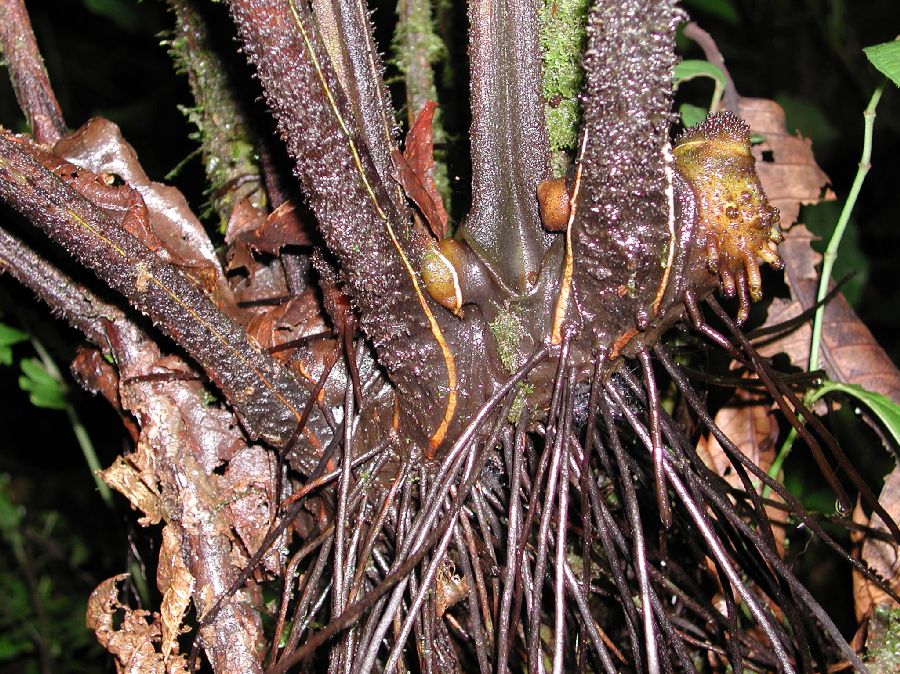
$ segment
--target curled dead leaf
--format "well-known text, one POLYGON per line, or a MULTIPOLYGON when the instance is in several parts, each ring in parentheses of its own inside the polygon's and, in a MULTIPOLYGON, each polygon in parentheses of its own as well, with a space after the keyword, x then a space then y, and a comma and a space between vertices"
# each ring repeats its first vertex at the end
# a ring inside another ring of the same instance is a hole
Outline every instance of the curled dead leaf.
POLYGON ((73 163, 95 173, 116 175, 140 194, 149 212, 150 228, 166 250, 172 255, 174 263, 197 268, 208 267, 219 270, 218 259, 203 226, 191 210, 184 196, 176 188, 152 181, 143 169, 133 148, 123 137, 117 125, 103 118, 93 118, 76 131, 59 140, 53 148, 55 153, 73 163))
POLYGON ((81 346, 78 351, 70 366, 70 371, 81 386, 92 393, 102 395, 119 415, 133 442, 137 442, 139 435, 139 430, 133 418, 123 409, 119 395, 119 377, 116 368, 105 359, 101 351, 95 348, 81 346))
POLYGON ((454 563, 446 558, 438 570, 435 579, 435 613, 438 618, 443 617, 444 613, 467 596, 468 586, 466 579, 456 574, 454 563))
POLYGON ((247 257, 251 251, 276 256, 284 246, 310 246, 312 242, 309 225, 300 216, 295 203, 289 200, 284 202, 268 215, 251 204, 248 198, 237 204, 232 212, 225 235, 226 242, 231 246, 229 253, 229 270, 243 267, 253 274, 253 266, 247 257))
POLYGON ((143 527, 159 523, 165 516, 165 510, 155 486, 155 479, 152 473, 145 473, 134 463, 119 455, 110 467, 97 473, 104 482, 127 498, 131 503, 133 508, 145 513, 138 521, 143 527))
POLYGON ((94 631, 99 643, 115 658, 117 673, 122 674, 188 674, 187 663, 184 655, 165 657, 158 649, 162 633, 159 615, 140 609, 134 610, 120 603, 118 585, 129 574, 120 574, 102 582, 92 593, 88 601, 86 613, 86 626, 94 631))
POLYGON ((163 528, 163 534, 157 573, 157 585, 163 596, 160 606, 161 638, 160 653, 166 662, 178 652, 177 638, 183 633, 187 632, 190 628, 182 628, 182 621, 191 601, 191 596, 194 586, 194 579, 184 563, 178 534, 171 524, 163 528))
POLYGON ((256 238, 252 245, 258 251, 271 254, 277 254, 284 245, 312 245, 308 224, 302 220, 296 206, 293 201, 286 201, 268 215, 262 227, 256 231, 256 238))
POLYGON ((434 101, 427 101, 417 116, 407 136, 403 153, 395 150, 393 158, 398 172, 398 180, 408 197, 418 206, 436 239, 441 240, 446 236, 448 225, 448 215, 444 207, 443 201, 432 174, 435 163, 433 157, 433 135, 432 124, 437 105, 434 101))
POLYGON ((754 134, 762 136, 763 141, 752 148, 756 163, 756 169, 770 203, 781 211, 780 227, 786 231, 797 220, 800 206, 818 203, 823 197, 823 189, 829 181, 828 176, 819 168, 812 151, 811 141, 801 136, 787 133, 784 110, 773 100, 740 97, 738 104, 738 114, 749 123, 754 134))

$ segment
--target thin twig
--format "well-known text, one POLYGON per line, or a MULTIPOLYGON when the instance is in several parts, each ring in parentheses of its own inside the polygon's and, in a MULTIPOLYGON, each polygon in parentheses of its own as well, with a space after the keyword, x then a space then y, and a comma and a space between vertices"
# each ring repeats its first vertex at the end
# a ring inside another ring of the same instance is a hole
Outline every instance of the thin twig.
POLYGON ((27 119, 37 142, 50 145, 56 142, 67 130, 61 110, 51 87, 48 75, 38 48, 28 13, 22 0, 0 0, 0 50, 3 54, 18 102, 27 119))
MULTIPOLYGON (((864 137, 863 148, 858 170, 834 230, 823 255, 822 270, 816 299, 818 303, 823 302, 827 294, 833 268, 836 261, 840 244, 865 179, 871 167, 870 163, 872 150, 874 122, 876 115, 876 109, 885 88, 884 81, 874 91, 864 112, 864 137)), ((824 306, 820 306, 814 317, 808 369, 814 370, 818 367, 824 311, 824 306)))
POLYGON ((724 58, 711 35, 700 27, 696 22, 691 21, 686 24, 683 31, 684 35, 693 40, 701 47, 707 60, 717 66, 722 72, 726 81, 724 94, 725 108, 738 115, 738 104, 739 96, 732 78, 726 66, 724 58))

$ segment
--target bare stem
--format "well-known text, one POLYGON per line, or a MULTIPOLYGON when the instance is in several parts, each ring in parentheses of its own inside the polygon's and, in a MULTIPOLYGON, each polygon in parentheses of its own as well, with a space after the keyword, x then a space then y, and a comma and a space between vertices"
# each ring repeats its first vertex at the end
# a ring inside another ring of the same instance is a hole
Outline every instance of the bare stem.
POLYGON ((725 64, 725 60, 712 36, 693 21, 686 24, 683 32, 685 36, 695 41, 703 51, 707 60, 717 66, 724 74, 726 82, 724 94, 725 108, 737 115, 738 109, 738 100, 739 96, 732 78, 725 64))
MULTIPOLYGON (((836 225, 823 256, 823 265, 816 300, 821 303, 827 295, 832 272, 838 254, 838 250, 860 191, 871 166, 870 162, 872 149, 874 123, 876 115, 876 109, 885 88, 883 81, 875 90, 864 112, 864 140, 862 153, 857 172, 836 225)), ((818 366, 824 313, 824 305, 820 304, 813 321, 813 329, 810 348, 809 371, 815 370, 818 366)))
MULTIPOLYGON (((64 410, 77 442, 87 464, 96 487, 105 505, 110 509, 114 508, 112 492, 107 484, 99 477, 98 473, 102 468, 92 441, 74 405, 66 396, 64 410)), ((54 359, 40 341, 32 336, 31 343, 47 372, 65 389, 67 385, 64 380, 61 372, 54 359)))
POLYGON ((36 42, 29 16, 22 0, 0 0, 0 50, 4 55, 18 102, 27 119, 35 138, 40 144, 54 144, 67 131, 61 110, 51 87, 45 67, 36 42))

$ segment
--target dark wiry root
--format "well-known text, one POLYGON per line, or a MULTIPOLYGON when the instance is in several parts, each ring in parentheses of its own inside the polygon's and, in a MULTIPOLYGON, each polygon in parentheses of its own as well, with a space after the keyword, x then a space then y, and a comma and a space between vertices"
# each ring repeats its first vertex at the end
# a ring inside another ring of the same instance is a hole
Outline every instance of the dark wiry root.
MULTIPOLYGON (((559 671, 646 672, 690 671, 701 653, 714 672, 745 667, 766 671, 821 671, 841 660, 864 667, 828 617, 779 556, 770 502, 759 495, 760 482, 782 498, 778 505, 869 578, 873 574, 846 553, 798 501, 726 438, 684 373, 662 345, 639 353, 640 370, 627 363, 613 371, 601 352, 588 382, 577 382, 574 358, 565 342, 559 353, 550 409, 520 415, 514 426, 506 419, 516 389, 500 391, 472 423, 485 432, 464 434, 432 471, 406 457, 398 463, 395 482, 366 481, 384 460, 377 454, 353 468, 353 479, 335 478, 307 496, 327 505, 318 534, 293 557, 287 569, 300 577, 286 577, 279 626, 292 611, 291 632, 285 648, 272 650, 269 672, 336 670, 353 673, 398 668, 426 672, 538 671, 544 661, 559 671), (664 376, 697 421, 718 439, 743 487, 730 486, 699 459, 693 444, 660 403, 664 376), (574 427, 575 406, 584 404, 583 387, 591 384, 584 427, 574 427), (791 628, 773 617, 776 605, 791 628)), ((735 333, 728 338, 708 327, 693 296, 685 302, 697 330, 772 382, 774 394, 784 399, 790 390, 750 354, 735 333)), ((349 391, 344 406, 351 419, 355 403, 349 391)))
POLYGON ((655 488, 661 521, 666 529, 670 528, 672 523, 671 509, 669 504, 664 467, 664 450, 662 443, 659 418, 661 413, 659 395, 653 371, 650 355, 648 349, 640 349, 637 354, 642 366, 644 377, 644 383, 647 396, 651 438, 652 444, 651 450, 653 459, 655 488))

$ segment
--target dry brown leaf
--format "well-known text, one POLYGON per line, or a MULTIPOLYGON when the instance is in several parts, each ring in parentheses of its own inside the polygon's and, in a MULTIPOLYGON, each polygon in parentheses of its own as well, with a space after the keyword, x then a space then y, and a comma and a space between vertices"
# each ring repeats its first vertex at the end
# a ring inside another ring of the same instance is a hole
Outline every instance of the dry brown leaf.
POLYGON ((104 482, 127 498, 131 502, 132 507, 144 513, 138 520, 139 524, 146 526, 159 523, 165 517, 165 511, 159 495, 155 488, 155 479, 152 474, 145 473, 134 463, 122 456, 118 456, 110 467, 97 473, 104 482))
POLYGON ((323 318, 322 306, 317 291, 309 288, 287 301, 254 317, 247 326, 247 332, 261 348, 268 349, 299 339, 313 335, 325 333, 330 331, 323 318))
POLYGON ((100 350, 92 347, 81 346, 78 351, 70 366, 70 371, 81 386, 92 393, 102 395, 119 415, 133 442, 137 442, 139 435, 139 430, 133 418, 123 410, 119 394, 119 379, 118 372, 114 366, 106 360, 100 350))
POLYGON ((822 190, 829 180, 827 176, 818 166, 812 151, 811 142, 801 136, 788 133, 785 124, 785 114, 781 106, 772 100, 740 97, 738 105, 738 114, 750 124, 752 132, 764 136, 764 141, 752 147, 756 162, 756 169, 770 203, 781 211, 781 228, 788 229, 797 220, 800 206, 817 203, 822 197, 822 190))
MULTIPOLYGON (((794 225, 801 205, 814 203, 820 199, 827 177, 816 165, 809 141, 786 133, 784 111, 775 102, 758 99, 740 99, 739 112, 750 124, 753 132, 764 136, 766 141, 754 147, 759 175, 770 201, 782 210, 782 227, 787 230, 779 251, 785 263, 785 280, 792 298, 773 300, 765 325, 776 325, 796 317, 815 306, 818 290, 821 256, 812 249, 813 236, 804 225, 794 225)), ((860 385, 900 403, 900 372, 842 296, 838 294, 824 309, 820 363, 831 380, 860 385)), ((787 354, 795 366, 808 370, 812 322, 807 321, 784 335, 760 338, 754 345, 762 356, 771 357, 779 353, 787 354)), ((896 546, 867 538, 862 544, 861 556, 896 589, 900 589, 896 546)), ((854 587, 857 617, 864 615, 873 604, 888 599, 882 591, 854 571, 854 587)), ((896 468, 887 479, 879 502, 895 520, 900 516, 900 474, 896 468)), ((880 518, 874 517, 871 526, 887 531, 880 518)), ((856 521, 866 522, 865 516, 855 512, 856 521)), ((834 198, 829 192, 823 198, 834 198)))
POLYGON ((247 198, 236 203, 229 217, 224 234, 225 242, 230 245, 239 240, 253 238, 255 231, 263 226, 267 217, 266 212, 253 204, 251 200, 247 198))
POLYGON ((160 607, 161 635, 160 652, 165 662, 178 654, 177 637, 190 629, 181 627, 183 618, 191 601, 191 596, 194 585, 194 579, 184 563, 178 533, 169 525, 164 528, 157 572, 157 585, 163 596, 160 607))
POLYGON ((93 118, 76 131, 59 140, 54 147, 54 152, 75 164, 95 173, 117 175, 140 194, 149 212, 151 229, 167 251, 173 256, 173 263, 196 267, 209 267, 218 271, 219 264, 212 244, 202 225, 190 208, 184 196, 176 188, 151 181, 142 167, 132 146, 125 141, 118 127, 111 121, 101 118, 93 118))
POLYGON ((272 305, 272 300, 289 296, 284 269, 281 259, 272 257, 264 259, 255 258, 246 246, 234 246, 229 249, 232 259, 228 269, 246 268, 249 272, 246 278, 236 279, 234 292, 236 301, 241 305, 242 312, 241 321, 246 320, 245 317, 256 312, 266 312, 272 305))
MULTIPOLYGON (((860 555, 861 559, 896 592, 900 592, 900 551, 896 545, 867 536, 863 539, 860 555)), ((856 615, 858 620, 869 614, 870 610, 876 605, 900 606, 888 595, 854 569, 853 574, 854 602, 856 615)), ((879 500, 889 515, 896 521, 900 518, 900 466, 896 466, 886 478, 879 500)), ((869 520, 858 505, 854 512, 854 522, 865 524, 876 530, 889 535, 887 528, 876 513, 869 520)))
POLYGON ((228 270, 245 267, 251 275, 256 271, 249 250, 270 255, 277 255, 284 246, 307 246, 312 244, 308 223, 302 220, 293 201, 286 201, 267 215, 252 205, 249 199, 244 199, 236 205, 230 217, 224 240, 231 246, 228 255, 229 261, 228 270))
POLYGON ((265 253, 277 254, 284 245, 311 245, 313 241, 310 237, 308 224, 302 220, 293 201, 286 201, 269 214, 263 226, 256 232, 257 238, 252 244, 255 249, 265 253))
MULTIPOLYGON (((723 431, 751 461, 764 470, 768 469, 775 457, 775 441, 778 436, 778 427, 770 410, 771 403, 762 401, 745 389, 738 389, 730 402, 719 410, 714 421, 723 431)), ((735 488, 742 489, 742 484, 738 475, 734 472, 732 464, 716 438, 711 435, 699 439, 697 446, 698 455, 711 470, 722 477, 735 488)))
POLYGON ((433 136, 432 123, 437 104, 432 101, 427 101, 420 112, 407 135, 404 152, 394 151, 394 159, 398 172, 398 179, 408 197, 418 206, 435 237, 440 240, 446 236, 448 225, 448 215, 444 207, 442 198, 432 175, 432 171, 435 165, 433 157, 433 136))
POLYGON ((101 394, 117 412, 122 412, 122 408, 118 390, 119 382, 118 372, 103 356, 99 349, 92 347, 80 346, 69 368, 81 387, 94 394, 101 394))
MULTIPOLYGON (((825 306, 822 335, 821 364, 831 380, 860 385, 868 390, 880 393, 896 402, 900 402, 900 372, 840 293, 825 306)), ((772 302, 766 324, 776 324, 793 318, 814 305, 818 286, 817 265, 822 257, 810 247, 813 236, 805 226, 797 225, 788 233, 780 251, 786 265, 785 278, 793 296, 791 300, 777 299, 772 302)), ((790 356, 792 364, 807 369, 811 331, 810 323, 806 322, 783 336, 763 339, 754 344, 761 355, 770 357, 782 352, 790 356)))
POLYGON ((226 254, 226 271, 230 273, 239 269, 245 269, 252 279, 257 265, 250 249, 250 242, 256 238, 256 231, 263 226, 266 220, 266 213, 255 205, 248 199, 243 199, 236 204, 232 210, 227 224, 224 237, 228 247, 226 254))
POLYGON ((456 574, 454 564, 446 559, 438 570, 435 580, 435 615, 441 619, 447 610, 466 598, 468 591, 468 584, 465 578, 456 574))
MULTIPOLYGON (((814 237, 805 226, 795 224, 800 206, 818 202, 828 179, 815 162, 810 142, 802 137, 789 134, 786 129, 784 112, 776 102, 762 99, 740 98, 738 111, 750 125, 753 133, 763 135, 765 141, 753 147, 758 174, 771 203, 781 209, 785 241, 778 249, 785 263, 785 280, 791 292, 791 300, 776 299, 772 303, 766 325, 772 325, 794 318, 815 305, 819 282, 818 269, 822 257, 810 247, 814 237)), ((843 297, 839 295, 827 304, 824 317, 821 362, 831 380, 862 385, 867 389, 883 394, 900 403, 900 373, 843 297)), ((811 331, 809 323, 805 323, 784 336, 764 339, 755 345, 760 354, 770 357, 785 352, 795 366, 807 369, 811 331)))
POLYGON ((162 635, 158 615, 144 610, 133 610, 119 602, 118 583, 127 578, 129 574, 121 574, 105 580, 93 591, 88 601, 86 613, 86 626, 94 632, 101 645, 115 657, 116 666, 118 674, 188 674, 186 659, 182 654, 167 659, 156 649, 162 635))

